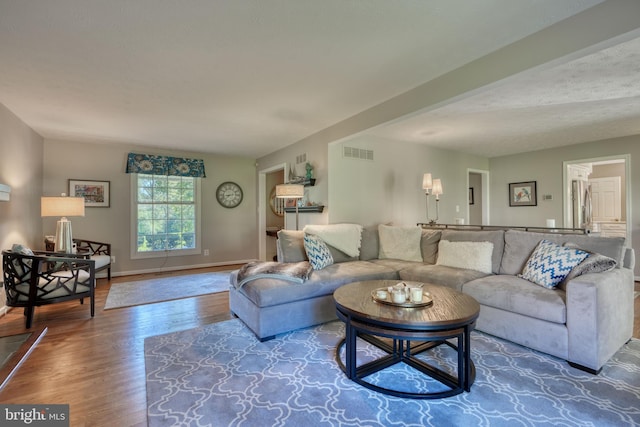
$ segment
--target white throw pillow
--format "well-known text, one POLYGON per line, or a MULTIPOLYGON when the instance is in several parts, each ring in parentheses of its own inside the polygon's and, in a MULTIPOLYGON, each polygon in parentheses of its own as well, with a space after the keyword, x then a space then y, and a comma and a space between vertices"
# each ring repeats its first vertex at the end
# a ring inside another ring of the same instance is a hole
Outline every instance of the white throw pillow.
POLYGON ((420 245, 422 232, 420 227, 416 226, 388 226, 381 223, 378 227, 379 241, 379 250, 378 259, 397 259, 401 260, 423 262, 420 245))
POLYGON ((436 265, 440 265, 479 271, 488 274, 492 274, 492 255, 494 246, 492 242, 480 241, 456 241, 440 240, 438 247, 438 255, 436 265))

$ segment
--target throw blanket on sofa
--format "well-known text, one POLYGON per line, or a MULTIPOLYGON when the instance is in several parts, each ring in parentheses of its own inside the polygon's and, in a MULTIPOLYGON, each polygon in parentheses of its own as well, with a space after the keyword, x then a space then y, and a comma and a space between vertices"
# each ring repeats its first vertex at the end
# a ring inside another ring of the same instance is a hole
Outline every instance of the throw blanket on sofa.
POLYGON ((357 257, 360 253, 362 226, 358 224, 329 224, 327 225, 308 225, 304 227, 303 231, 308 234, 316 235, 326 243, 343 252, 351 257, 357 257))
POLYGON ((281 279, 298 283, 302 283, 307 280, 312 268, 308 261, 304 261, 295 263, 288 263, 268 262, 254 261, 245 265, 238 271, 236 288, 239 289, 247 282, 261 278, 274 278, 281 279))

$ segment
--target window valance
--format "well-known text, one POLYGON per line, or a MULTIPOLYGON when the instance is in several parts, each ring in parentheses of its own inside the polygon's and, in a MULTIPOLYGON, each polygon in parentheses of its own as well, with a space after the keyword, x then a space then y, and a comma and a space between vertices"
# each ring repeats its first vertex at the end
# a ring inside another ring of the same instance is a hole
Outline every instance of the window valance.
POLYGON ((203 159, 194 159, 166 156, 132 153, 128 153, 126 173, 152 174, 159 175, 199 177, 206 177, 203 159))

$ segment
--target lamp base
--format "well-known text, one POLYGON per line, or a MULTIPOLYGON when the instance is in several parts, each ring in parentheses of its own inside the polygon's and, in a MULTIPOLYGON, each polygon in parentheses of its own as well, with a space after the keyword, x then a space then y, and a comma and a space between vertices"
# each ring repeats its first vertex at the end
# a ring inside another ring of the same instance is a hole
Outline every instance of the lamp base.
POLYGON ((73 253, 73 248, 72 231, 71 222, 65 217, 64 217, 57 221, 55 241, 55 246, 54 248, 56 252, 73 253))

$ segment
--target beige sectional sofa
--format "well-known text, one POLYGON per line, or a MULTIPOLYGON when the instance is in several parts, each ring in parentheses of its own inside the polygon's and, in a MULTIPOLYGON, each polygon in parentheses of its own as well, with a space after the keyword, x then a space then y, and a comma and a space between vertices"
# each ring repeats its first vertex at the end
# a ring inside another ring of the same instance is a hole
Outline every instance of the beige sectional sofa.
MULTIPOLYGON (((237 271, 231 274, 230 309, 263 341, 278 334, 336 319, 333 291, 344 284, 361 280, 384 279, 426 282, 450 287, 474 297, 482 305, 476 329, 566 360, 574 366, 596 374, 611 356, 631 338, 633 332, 634 250, 626 247, 624 239, 513 230, 420 230, 418 253, 422 261, 384 256, 383 246, 388 244, 389 235, 381 244, 378 226, 362 228, 360 254, 353 258, 330 246, 333 264, 311 273, 306 281, 299 283, 276 277, 262 277, 239 284, 237 271), (583 274, 565 281, 552 290, 518 277, 538 244, 543 239, 563 245, 571 245, 615 260, 616 266, 611 270, 583 274), (472 251, 451 257, 451 245, 459 250, 467 245, 472 251), (474 263, 475 253, 484 255, 484 265, 474 263), (454 246, 451 242, 484 242, 481 246, 470 244, 454 246), (490 253, 485 252, 489 241, 490 253)), ((278 233, 278 260, 285 263, 299 263, 307 259, 303 241, 304 232, 283 230, 278 233)))

